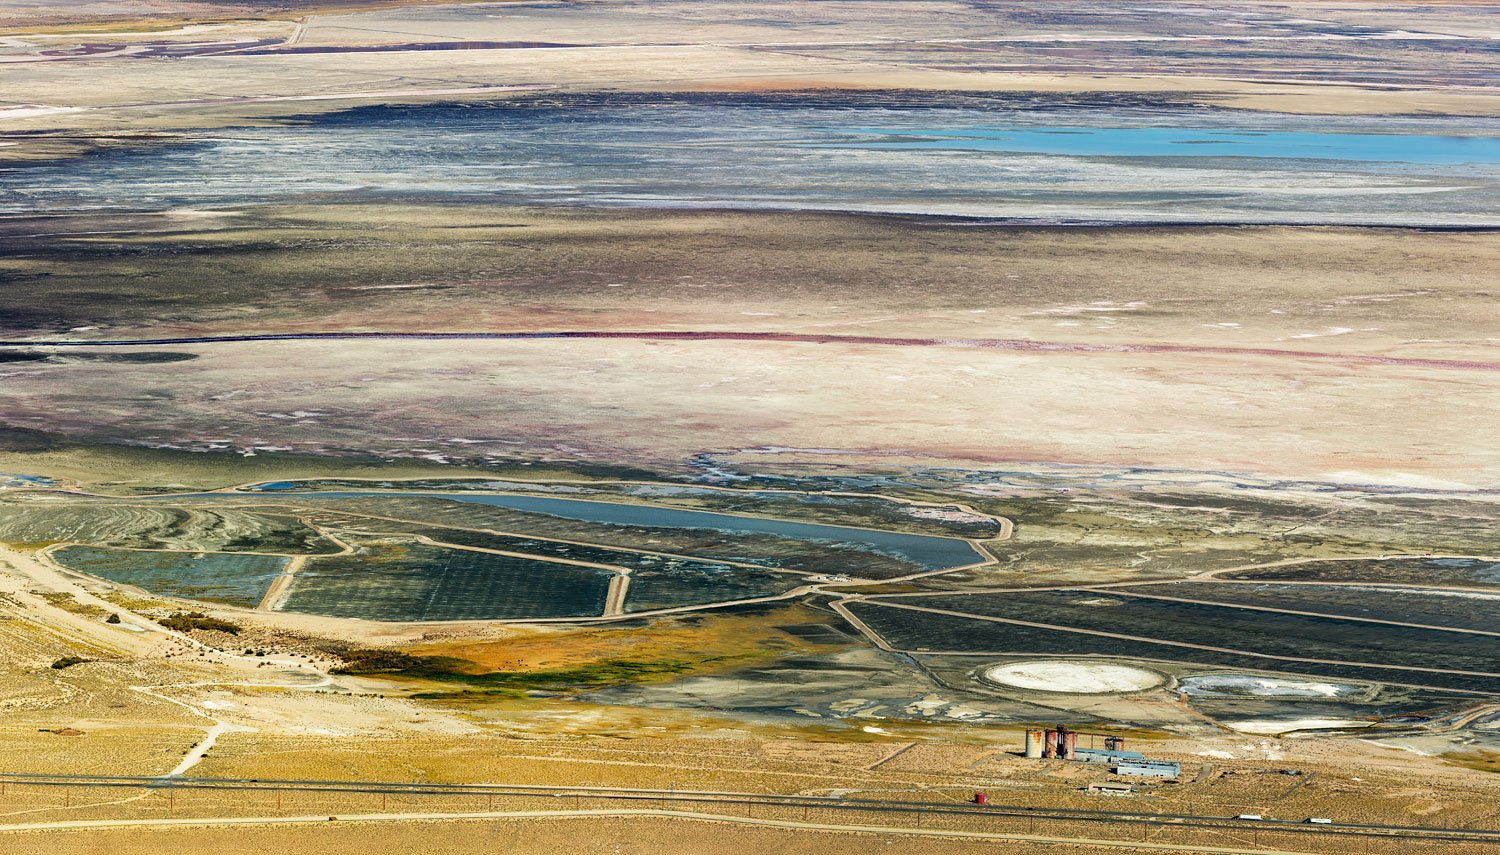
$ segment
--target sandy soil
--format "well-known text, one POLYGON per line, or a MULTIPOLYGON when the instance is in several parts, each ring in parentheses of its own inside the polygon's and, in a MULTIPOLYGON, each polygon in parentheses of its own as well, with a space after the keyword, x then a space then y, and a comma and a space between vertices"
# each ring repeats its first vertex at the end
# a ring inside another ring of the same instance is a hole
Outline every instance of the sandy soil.
POLYGON ((993 852, 998 844, 1015 855, 1085 855, 1133 851, 1129 848, 1079 846, 1058 842, 1040 843, 977 841, 949 838, 924 839, 901 836, 744 827, 720 823, 651 819, 573 818, 391 824, 334 823, 329 826, 213 829, 209 828, 43 832, 13 837, 19 846, 32 846, 62 855, 86 855, 106 851, 128 855, 197 848, 233 855, 254 855, 268 851, 358 855, 376 847, 385 852, 430 855, 467 855, 477 848, 498 846, 518 855, 594 855, 650 855, 668 848, 680 852, 798 853, 812 851, 834 855, 942 855, 948 853, 993 852))

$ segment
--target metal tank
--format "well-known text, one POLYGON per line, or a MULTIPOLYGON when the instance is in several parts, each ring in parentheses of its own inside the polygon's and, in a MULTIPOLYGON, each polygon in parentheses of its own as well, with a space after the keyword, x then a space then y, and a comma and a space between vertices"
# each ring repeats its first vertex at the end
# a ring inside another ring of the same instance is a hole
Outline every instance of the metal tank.
POLYGON ((1043 758, 1043 741, 1044 735, 1042 730, 1038 729, 1027 729, 1025 737, 1025 757, 1035 759, 1043 758))

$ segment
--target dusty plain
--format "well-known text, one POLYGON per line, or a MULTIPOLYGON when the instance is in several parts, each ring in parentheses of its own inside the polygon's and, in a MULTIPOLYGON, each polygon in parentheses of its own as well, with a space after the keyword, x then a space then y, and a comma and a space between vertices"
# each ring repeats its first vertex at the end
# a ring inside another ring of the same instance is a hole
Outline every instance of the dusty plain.
POLYGON ((809 6, 789 1, 771 5, 670 3, 393 5, 353 12, 316 3, 264 9, 251 4, 214 4, 208 21, 196 20, 204 4, 9 4, 5 99, 23 108, 6 125, 71 134, 159 132, 183 125, 213 125, 359 103, 503 96, 507 89, 711 90, 840 88, 1141 95, 1243 108, 1311 113, 1439 113, 1494 116, 1500 113, 1486 69, 1497 33, 1491 4, 1170 3, 1183 14, 1164 14, 1149 4, 1100 4, 1071 0, 1018 6, 890 3, 809 6), (180 59, 170 71, 151 60, 161 57, 180 59))

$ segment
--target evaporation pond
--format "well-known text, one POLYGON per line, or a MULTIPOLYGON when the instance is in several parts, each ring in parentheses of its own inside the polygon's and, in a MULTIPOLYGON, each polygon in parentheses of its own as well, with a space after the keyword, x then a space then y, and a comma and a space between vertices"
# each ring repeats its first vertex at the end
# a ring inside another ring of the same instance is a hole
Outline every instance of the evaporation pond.
POLYGON ((54 551, 50 556, 54 561, 71 569, 115 582, 134 586, 155 594, 216 602, 246 608, 254 608, 272 581, 285 569, 288 559, 281 556, 241 553, 204 553, 131 550, 75 545, 54 551))
POLYGON ((738 533, 762 533, 800 540, 850 544, 874 551, 899 556, 929 569, 937 569, 973 564, 983 558, 967 541, 956 538, 790 521, 641 505, 535 496, 461 493, 322 491, 297 494, 298 498, 351 499, 374 498, 432 498, 500 507, 596 523, 664 528, 696 528, 738 533))

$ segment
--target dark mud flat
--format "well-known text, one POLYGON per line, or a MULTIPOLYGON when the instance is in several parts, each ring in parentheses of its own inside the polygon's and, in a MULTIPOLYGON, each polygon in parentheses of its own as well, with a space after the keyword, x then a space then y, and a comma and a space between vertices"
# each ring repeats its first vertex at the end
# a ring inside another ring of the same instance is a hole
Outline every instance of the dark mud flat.
POLYGON ((632 574, 624 609, 628 612, 702 604, 729 600, 758 598, 781 593, 803 583, 803 577, 789 573, 730 566, 683 562, 668 562, 655 569, 638 571, 632 574))
POLYGON ((1500 673, 1500 637, 1362 622, 1355 620, 1130 597, 1113 591, 1040 591, 1002 594, 917 597, 894 601, 917 606, 1038 623, 1056 627, 1110 633, 1284 657, 1319 659, 1436 669, 1500 673))
POLYGON ((1310 612, 1326 615, 1390 621, 1500 633, 1500 591, 1490 595, 1480 592, 1408 589, 1380 586, 1336 586, 1287 584, 1169 583, 1128 588, 1121 593, 1133 593, 1310 612))
POLYGON ((1500 562, 1482 558, 1423 558, 1382 560, 1313 562, 1288 566, 1225 574, 1224 578, 1232 579, 1416 584, 1463 587, 1500 588, 1500 562))
MULTIPOLYGON (((908 651, 1008 655, 1092 655, 1273 672, 1500 695, 1500 676, 1453 674, 1432 670, 1414 670, 1294 661, 1273 656, 1222 652, 1080 633, 904 609, 872 603, 850 603, 849 610, 895 648, 908 651)), ((1232 640, 1249 650, 1258 637, 1232 636, 1226 633, 1220 640, 1226 648, 1232 640)), ((1362 651, 1361 662, 1378 662, 1389 646, 1362 651)), ((1483 655, 1466 657, 1484 664, 1483 655)))

